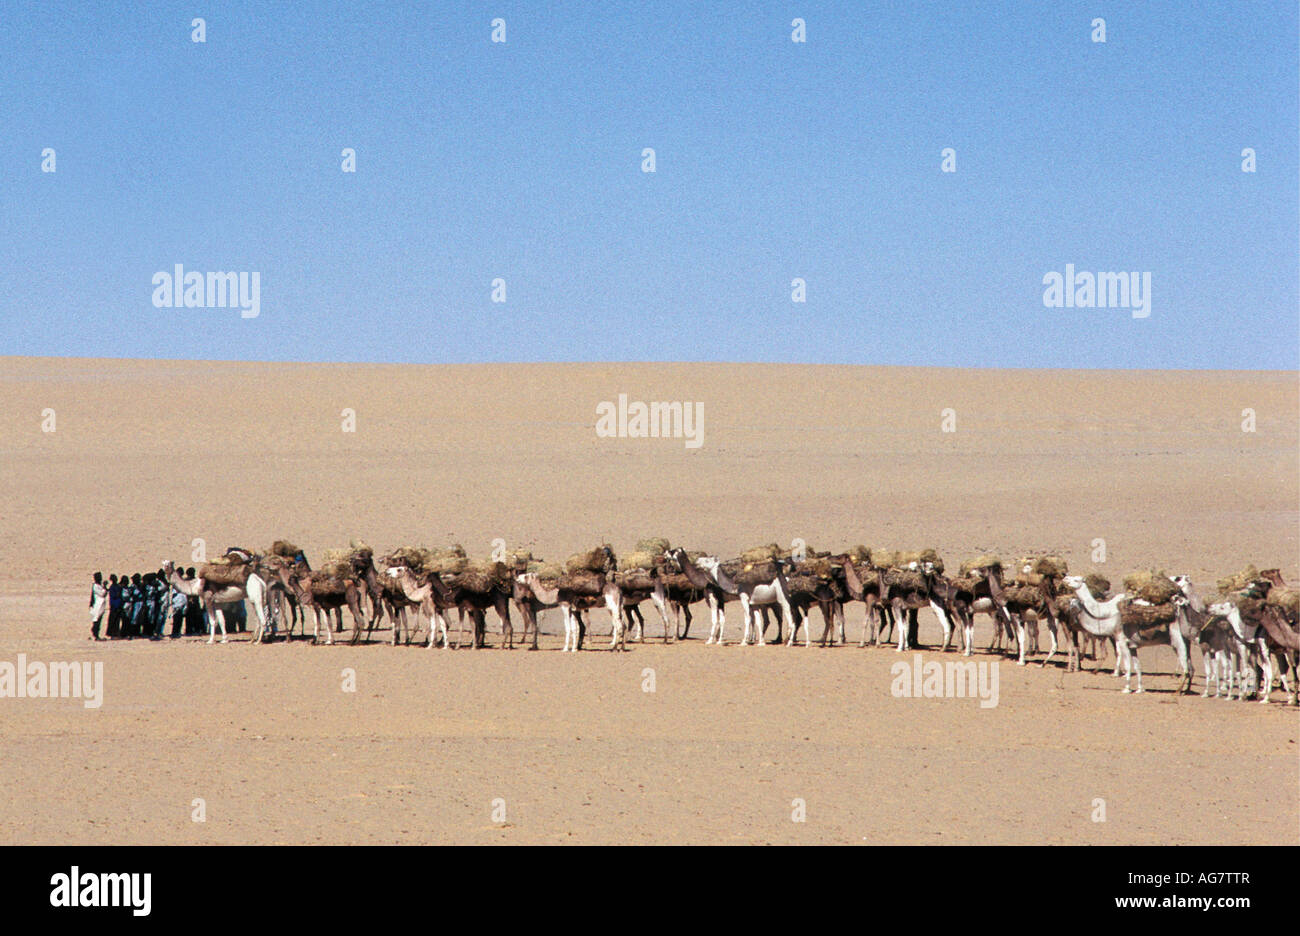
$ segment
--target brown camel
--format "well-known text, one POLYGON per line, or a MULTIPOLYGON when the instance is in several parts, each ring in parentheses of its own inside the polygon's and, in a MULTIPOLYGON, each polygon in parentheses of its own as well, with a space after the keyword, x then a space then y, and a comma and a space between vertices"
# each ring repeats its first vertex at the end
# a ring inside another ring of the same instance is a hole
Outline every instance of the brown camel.
POLYGON ((319 635, 323 619, 327 645, 333 643, 329 617, 330 611, 336 611, 341 618, 341 609, 346 606, 353 616, 354 626, 351 644, 359 643, 365 619, 361 606, 362 586, 355 577, 347 572, 344 566, 335 566, 327 571, 311 571, 305 563, 299 563, 289 577, 290 586, 305 609, 311 607, 315 612, 315 626, 313 632, 313 643, 319 643, 319 635))

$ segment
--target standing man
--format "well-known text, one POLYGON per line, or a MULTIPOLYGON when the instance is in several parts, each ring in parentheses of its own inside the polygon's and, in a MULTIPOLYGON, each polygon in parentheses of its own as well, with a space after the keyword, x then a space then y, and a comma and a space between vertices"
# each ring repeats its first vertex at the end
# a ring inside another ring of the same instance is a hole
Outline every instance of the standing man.
POLYGON ((138 636, 142 636, 145 618, 145 611, 144 592, 141 575, 137 572, 132 574, 127 592, 127 598, 129 606, 129 636, 133 638, 138 636))
POLYGON ((103 583, 102 572, 94 572, 93 577, 92 591, 90 596, 91 640, 100 640, 99 629, 104 616, 108 594, 108 590, 103 583))
POLYGON ((172 622, 171 638, 175 639, 181 636, 183 625, 185 621, 189 600, 189 596, 173 586, 170 593, 170 607, 172 622))
POLYGON ((123 587, 116 574, 112 574, 110 578, 109 595, 109 616, 106 634, 107 639, 118 639, 121 635, 122 617, 123 587))

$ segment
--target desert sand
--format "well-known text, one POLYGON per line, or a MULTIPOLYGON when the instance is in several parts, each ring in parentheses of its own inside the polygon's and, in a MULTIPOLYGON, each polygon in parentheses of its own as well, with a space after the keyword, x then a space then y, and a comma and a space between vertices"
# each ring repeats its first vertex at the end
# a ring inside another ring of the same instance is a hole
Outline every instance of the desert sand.
MULTIPOLYGON (((1096 567, 1114 580, 1139 567, 1188 573, 1207 594, 1216 578, 1253 561, 1300 581, 1300 403, 1296 373, 1018 371, 711 364, 392 366, 0 358, 0 659, 103 661, 104 705, 87 710, 79 700, 0 699, 1 843, 1292 843, 1300 839, 1300 715, 1292 708, 1174 696, 1174 657, 1166 647, 1142 650, 1148 693, 1126 697, 1110 674, 1000 662, 1000 704, 891 696, 893 649, 858 648, 862 606, 850 609, 848 647, 740 647, 736 614, 725 647, 704 646, 708 617, 700 605, 689 641, 666 647, 647 603, 648 640, 622 655, 607 651, 608 617, 596 611, 588 652, 559 654, 558 615, 547 612, 542 652, 502 651, 492 614, 488 651, 415 647, 129 641, 90 643, 86 606, 91 572, 145 572, 169 557, 188 565, 197 538, 212 552, 289 538, 313 555, 360 538, 376 547, 457 542, 484 556, 495 538, 556 558, 607 540, 619 550, 648 535, 729 556, 754 543, 802 538, 819 550, 864 543, 903 548, 936 547, 953 564, 978 551, 1061 553, 1080 574, 1096 567), (631 398, 703 403, 703 445, 690 450, 681 439, 598 438, 594 430, 598 403, 631 398)), ((923 658, 938 659, 936 620, 922 613, 923 658)))

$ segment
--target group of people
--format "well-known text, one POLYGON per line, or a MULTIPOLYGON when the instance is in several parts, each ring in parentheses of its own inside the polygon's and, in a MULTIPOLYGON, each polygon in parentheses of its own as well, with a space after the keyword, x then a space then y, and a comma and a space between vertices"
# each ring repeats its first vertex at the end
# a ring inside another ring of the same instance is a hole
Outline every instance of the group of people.
MULTIPOLYGON (((173 586, 162 568, 154 572, 118 576, 113 574, 106 583, 101 572, 94 572, 90 598, 91 636, 92 640, 142 638, 162 640, 167 624, 171 622, 170 637, 205 635, 208 631, 207 613, 198 595, 188 595, 173 586), (107 624, 101 637, 100 629, 107 614, 107 624)), ((247 626, 243 603, 223 608, 228 630, 243 631, 247 626)), ((186 568, 182 577, 188 581, 195 580, 195 568, 186 568)))

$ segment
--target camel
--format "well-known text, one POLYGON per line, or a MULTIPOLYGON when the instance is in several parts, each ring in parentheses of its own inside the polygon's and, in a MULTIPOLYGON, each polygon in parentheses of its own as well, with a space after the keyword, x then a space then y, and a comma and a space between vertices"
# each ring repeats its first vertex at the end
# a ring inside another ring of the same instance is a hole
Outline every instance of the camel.
POLYGON ((1278 568, 1260 571, 1261 578, 1269 583, 1270 593, 1261 611, 1261 620, 1266 646, 1278 662, 1283 688, 1287 695, 1289 704, 1297 704, 1300 675, 1300 626, 1294 608, 1283 607, 1281 603, 1274 603, 1274 594, 1287 587, 1278 568))
MULTIPOLYGON (((707 584, 699 584, 679 568, 675 573, 666 561, 659 569, 659 577, 663 584, 667 606, 673 617, 675 639, 680 640, 687 639, 692 620, 691 605, 702 600, 706 600, 707 584)), ((704 583, 709 582, 707 574, 700 570, 696 569, 704 583)), ((674 559, 671 551, 664 551, 665 560, 674 559)))
POLYGON ((182 579, 169 559, 162 565, 171 586, 185 594, 200 596, 208 616, 208 644, 214 643, 215 629, 219 627, 221 634, 220 643, 228 643, 223 610, 218 606, 246 600, 253 605, 257 621, 254 642, 260 642, 267 625, 266 599, 267 587, 264 571, 260 575, 250 553, 246 555, 248 561, 227 567, 230 573, 228 585, 207 581, 202 575, 192 580, 182 579))
POLYGON ((1244 700, 1248 694, 1257 693, 1262 704, 1268 704, 1273 674, 1271 655, 1268 650, 1260 614, 1242 614, 1238 605, 1230 601, 1223 601, 1209 606, 1210 613, 1224 618, 1229 626, 1238 648, 1238 661, 1241 665, 1240 676, 1241 681, 1238 698, 1244 700), (1259 665, 1263 670, 1263 680, 1259 679, 1255 669, 1255 661, 1259 661, 1259 665), (1247 690, 1248 681, 1251 688, 1247 690))
POLYGON ((1078 623, 1088 633, 1101 638, 1115 640, 1117 656, 1117 667, 1121 661, 1126 669, 1124 693, 1132 692, 1131 681, 1134 662, 1137 666, 1138 682, 1137 693, 1143 692, 1140 663, 1132 652, 1132 645, 1123 631, 1121 607, 1128 595, 1122 592, 1105 601, 1095 599, 1082 578, 1078 576, 1067 576, 1065 582, 1068 587, 1074 590, 1079 608, 1078 623))
POLYGON ((820 570, 804 562, 794 562, 786 579, 792 614, 788 646, 795 642, 800 625, 809 615, 814 604, 818 607, 823 618, 823 631, 818 644, 823 647, 834 645, 835 624, 839 623, 840 643, 844 644, 845 628, 843 604, 850 596, 843 578, 843 569, 826 557, 817 557, 818 564, 824 561, 829 564, 829 571, 823 566, 820 570), (818 575, 818 571, 829 574, 818 575))
POLYGON ((319 643, 319 636, 323 619, 327 645, 332 645, 333 641, 329 618, 329 611, 336 611, 341 619, 341 610, 345 605, 351 613, 354 621, 352 644, 359 642, 365 616, 361 606, 362 589, 355 578, 348 576, 333 576, 323 572, 313 572, 304 562, 297 564, 289 577, 290 586, 304 608, 311 607, 315 613, 315 623, 313 631, 313 643, 319 643))
MULTIPOLYGON (((451 649, 448 637, 448 624, 445 612, 458 606, 453 590, 447 586, 436 572, 424 572, 419 578, 406 565, 395 565, 387 568, 385 573, 394 583, 408 601, 416 604, 429 621, 429 632, 426 647, 432 648, 440 628, 443 649, 451 649)), ((463 635, 464 615, 462 612, 457 644, 458 649, 463 635)))
POLYGON ((841 556, 846 589, 851 600, 863 601, 865 608, 865 619, 863 632, 859 647, 867 647, 869 637, 875 645, 879 647, 888 615, 891 638, 893 631, 892 610, 889 605, 881 601, 881 578, 876 569, 866 566, 859 572, 858 564, 850 555, 841 556), (877 614, 879 618, 879 627, 877 630, 876 622, 877 614))
MULTIPOLYGON (((692 590, 701 593, 709 608, 711 617, 711 631, 706 644, 722 644, 722 636, 725 625, 725 603, 729 600, 734 600, 737 596, 727 594, 706 570, 692 560, 685 549, 675 548, 668 551, 666 555, 676 561, 684 577, 692 590)), ((689 610, 687 609, 688 629, 689 627, 689 610)))
POLYGON ((878 569, 881 595, 891 606, 894 618, 898 620, 899 641, 896 652, 917 648, 917 613, 919 609, 927 607, 933 610, 939 620, 944 633, 944 650, 948 647, 952 632, 952 625, 947 613, 935 592, 935 579, 938 574, 936 565, 929 561, 921 563, 910 563, 908 569, 878 569))
POLYGON ((601 573, 563 575, 552 587, 544 584, 535 572, 525 572, 517 578, 543 606, 559 606, 564 617, 565 639, 562 652, 576 652, 581 649, 583 627, 580 615, 582 611, 604 605, 611 615, 613 631, 610 649, 624 649, 624 640, 621 589, 601 573))
MULTIPOLYGON (((634 641, 642 642, 644 619, 638 606, 647 599, 652 601, 659 613, 663 626, 663 643, 670 642, 670 628, 667 610, 667 596, 665 588, 657 569, 641 569, 637 568, 614 572, 614 580, 621 590, 624 614, 626 618, 626 627, 630 630, 634 623, 636 628, 634 641)), ((675 621, 671 632, 675 636, 676 629, 675 621)))
MULTIPOLYGON (((785 620, 794 621, 782 562, 778 560, 759 564, 750 570, 740 570, 734 579, 715 556, 700 557, 696 564, 710 575, 716 585, 724 594, 739 597, 746 627, 740 646, 750 645, 751 633, 757 646, 765 646, 764 627, 759 611, 764 606, 777 606, 785 620)), ((805 646, 811 646, 810 632, 805 628, 805 646)), ((793 644, 794 630, 792 626, 789 644, 793 644)), ((716 641, 721 644, 721 627, 716 641)))
POLYGON ((1149 628, 1142 628, 1132 617, 1125 615, 1126 603, 1145 604, 1138 599, 1131 600, 1123 592, 1106 601, 1096 600, 1083 579, 1077 576, 1066 576, 1067 587, 1074 589, 1079 607, 1078 622, 1087 631, 1095 636, 1115 639, 1117 655, 1125 669, 1125 693, 1131 692, 1132 670, 1137 670, 1137 693, 1143 692, 1141 665, 1137 651, 1141 646, 1167 642, 1178 656, 1181 672, 1177 688, 1178 692, 1190 691, 1192 678, 1188 635, 1194 632, 1185 610, 1189 603, 1185 595, 1174 598, 1175 620, 1153 633, 1149 628))
POLYGON ((530 628, 532 632, 532 641, 528 649, 538 651, 539 625, 538 617, 541 610, 558 606, 558 594, 556 603, 547 603, 540 599, 523 577, 524 572, 519 572, 512 578, 512 599, 523 622, 523 629, 521 640, 527 641, 530 628))
POLYGON ((1205 687, 1201 697, 1211 697, 1211 686, 1213 684, 1215 697, 1224 696, 1224 683, 1226 679, 1226 698, 1232 699, 1234 680, 1239 670, 1238 644, 1225 618, 1211 614, 1206 611, 1196 639, 1200 645, 1205 676, 1205 687))
POLYGON ((389 570, 403 563, 393 562, 392 557, 376 561, 369 547, 355 551, 350 559, 354 573, 360 578, 366 597, 370 599, 372 611, 368 633, 381 623, 386 611, 392 623, 393 629, 391 644, 397 646, 404 630, 406 645, 410 644, 414 631, 419 631, 421 603, 408 597, 389 570), (415 618, 414 629, 407 622, 408 610, 415 618))

